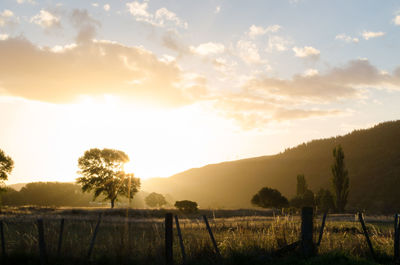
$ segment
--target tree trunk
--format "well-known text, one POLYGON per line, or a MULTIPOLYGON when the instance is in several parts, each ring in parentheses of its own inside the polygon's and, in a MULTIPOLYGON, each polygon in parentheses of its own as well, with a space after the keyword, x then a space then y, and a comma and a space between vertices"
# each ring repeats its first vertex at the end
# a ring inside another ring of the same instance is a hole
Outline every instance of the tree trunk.
POLYGON ((113 199, 111 199, 111 207, 113 210, 114 206, 115 198, 113 199))

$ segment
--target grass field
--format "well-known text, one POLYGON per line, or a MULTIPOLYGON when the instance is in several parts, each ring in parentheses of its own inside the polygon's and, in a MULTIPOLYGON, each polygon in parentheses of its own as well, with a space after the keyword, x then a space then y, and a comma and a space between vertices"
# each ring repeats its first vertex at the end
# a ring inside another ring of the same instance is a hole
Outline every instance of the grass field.
MULTIPOLYGON (((298 252, 291 252, 279 257, 273 254, 276 250, 298 240, 300 236, 300 221, 298 216, 271 216, 271 212, 247 210, 211 210, 188 216, 175 212, 180 218, 180 224, 187 256, 188 264, 361 264, 392 264, 393 248, 393 217, 371 217, 366 219, 372 243, 377 254, 378 262, 374 262, 371 256, 359 223, 351 215, 333 216, 328 217, 324 235, 316 257, 304 260, 298 252), (207 215, 221 254, 222 260, 216 255, 201 215, 207 215)), ((80 209, 23 208, 3 210, 1 217, 4 223, 4 232, 9 264, 39 264, 38 237, 36 222, 37 218, 44 218, 44 232, 50 264, 88 264, 86 258, 98 215, 102 212, 102 219, 91 258, 91 264, 164 264, 164 215, 167 210, 132 210, 118 209, 112 210, 98 209, 94 210, 80 209), (62 248, 59 258, 57 254, 60 222, 61 217, 65 219, 62 248)), ((174 229, 174 260, 176 264, 183 263, 176 230, 174 229)), ((321 218, 317 216, 315 220, 315 242, 317 239, 321 218)))

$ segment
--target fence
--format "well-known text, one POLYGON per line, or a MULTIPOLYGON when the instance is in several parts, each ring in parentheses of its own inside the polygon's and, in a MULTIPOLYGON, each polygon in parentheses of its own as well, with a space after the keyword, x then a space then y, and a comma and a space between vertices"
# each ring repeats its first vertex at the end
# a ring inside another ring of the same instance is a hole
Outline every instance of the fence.
MULTIPOLYGON (((299 240, 275 250, 273 254, 277 256, 281 256, 297 249, 306 257, 310 257, 316 255, 323 239, 324 232, 327 214, 323 214, 317 241, 313 242, 315 229, 314 221, 313 208, 306 207, 302 209, 301 220, 301 226, 299 240)), ((165 231, 164 240, 160 237, 156 240, 164 242, 163 260, 165 264, 170 265, 174 264, 174 249, 173 245, 175 233, 179 243, 180 254, 182 258, 181 262, 184 264, 187 262, 187 254, 185 248, 184 236, 181 230, 181 225, 178 216, 168 212, 163 223, 154 227, 158 232, 159 226, 165 231), (176 229, 174 231, 174 222, 176 229)), ((37 238, 33 241, 37 242, 37 249, 41 264, 45 265, 49 264, 49 246, 45 232, 50 230, 46 228, 43 218, 38 218, 35 222, 37 233, 37 238)), ((87 261, 91 260, 93 249, 95 248, 98 235, 102 228, 103 216, 99 215, 95 223, 95 227, 91 231, 89 243, 86 252, 82 258, 87 261)), ((58 227, 51 227, 52 231, 56 230, 57 238, 56 251, 55 251, 57 258, 62 258, 62 253, 66 231, 65 226, 65 218, 57 219, 59 223, 58 227)), ((202 215, 203 227, 207 232, 209 237, 209 243, 213 250, 216 259, 221 259, 221 255, 218 243, 214 236, 212 228, 206 215, 202 215)), ((399 262, 399 255, 400 227, 399 216, 397 213, 394 218, 393 249, 393 259, 399 262)), ((376 259, 374 248, 362 213, 358 213, 357 216, 362 228, 362 231, 372 257, 376 259)), ((0 220, 1 253, 3 261, 7 259, 7 236, 4 229, 6 221, 0 220)), ((123 233, 131 231, 128 226, 123 233)), ((129 226, 129 221, 125 224, 129 226)), ((198 223, 199 227, 202 224, 198 223)))

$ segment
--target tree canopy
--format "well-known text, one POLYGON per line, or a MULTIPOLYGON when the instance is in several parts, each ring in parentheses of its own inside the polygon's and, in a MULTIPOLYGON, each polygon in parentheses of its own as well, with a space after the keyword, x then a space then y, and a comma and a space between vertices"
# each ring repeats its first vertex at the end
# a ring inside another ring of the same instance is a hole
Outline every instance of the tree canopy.
POLYGON ((288 201, 278 190, 267 187, 264 187, 255 194, 251 200, 251 203, 256 206, 258 206, 264 208, 279 208, 288 206, 288 201))
POLYGON ((176 201, 174 205, 177 209, 185 213, 194 213, 198 211, 198 205, 196 202, 188 200, 184 200, 180 201, 176 201))
POLYGON ((0 189, 1 189, 4 183, 4 181, 8 180, 8 177, 9 175, 12 171, 14 166, 14 162, 11 157, 6 155, 3 150, 0 149, 0 189))
POLYGON ((339 145, 333 149, 334 162, 332 166, 332 181, 335 199, 336 209, 339 212, 343 212, 347 203, 347 200, 349 192, 349 181, 348 172, 345 167, 344 158, 344 153, 342 147, 339 145))
POLYGON ((149 194, 145 199, 146 204, 150 207, 162 207, 162 206, 167 204, 167 202, 164 196, 163 195, 158 193, 153 192, 149 194))
POLYGON ((85 152, 83 156, 79 158, 78 163, 79 170, 78 172, 82 177, 77 178, 77 183, 81 185, 84 192, 94 191, 94 198, 97 198, 100 194, 104 195, 106 200, 110 200, 112 209, 118 196, 124 196, 133 198, 134 194, 140 189, 140 179, 132 177, 134 175, 125 173, 123 167, 129 160, 129 156, 122 151, 111 149, 102 149, 94 148, 85 152))

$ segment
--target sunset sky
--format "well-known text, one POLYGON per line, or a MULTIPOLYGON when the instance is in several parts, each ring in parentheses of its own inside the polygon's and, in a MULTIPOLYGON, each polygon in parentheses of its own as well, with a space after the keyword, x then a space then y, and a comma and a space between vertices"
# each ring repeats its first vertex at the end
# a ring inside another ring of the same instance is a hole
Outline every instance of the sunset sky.
POLYGON ((74 181, 77 176, 77 161, 84 151, 94 147, 119 149, 130 155, 131 163, 127 169, 140 178, 165 177, 190 168, 223 161, 277 153, 308 140, 345 134, 355 129, 366 128, 384 121, 400 119, 400 1, 358 0, 319 1, 315 0, 258 0, 246 1, 230 0, 104 1, 0 0, 0 148, 14 159, 15 168, 7 183, 38 181, 74 181))

